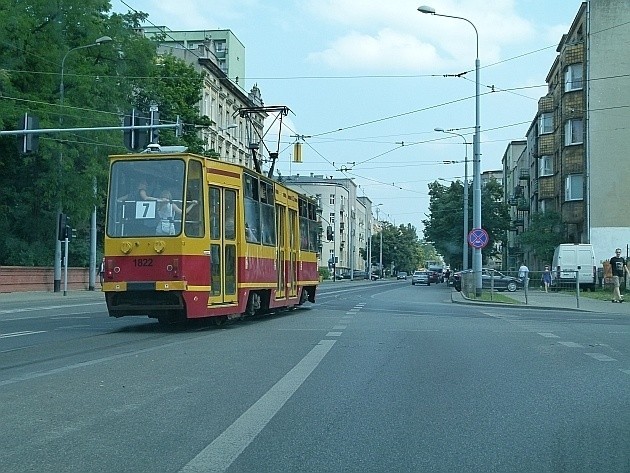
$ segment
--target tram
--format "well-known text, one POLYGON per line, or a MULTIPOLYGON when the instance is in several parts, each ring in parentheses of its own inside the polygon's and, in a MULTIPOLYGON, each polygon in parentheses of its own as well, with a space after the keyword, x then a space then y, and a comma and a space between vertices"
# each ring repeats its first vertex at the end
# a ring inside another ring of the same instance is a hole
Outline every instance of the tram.
POLYGON ((301 305, 307 301, 314 302, 319 279, 317 258, 321 229, 314 201, 251 169, 182 151, 178 152, 153 152, 110 156, 110 167, 104 247, 104 290, 109 316, 117 317, 142 315, 157 319, 162 325, 190 319, 213 318, 217 322, 301 305))

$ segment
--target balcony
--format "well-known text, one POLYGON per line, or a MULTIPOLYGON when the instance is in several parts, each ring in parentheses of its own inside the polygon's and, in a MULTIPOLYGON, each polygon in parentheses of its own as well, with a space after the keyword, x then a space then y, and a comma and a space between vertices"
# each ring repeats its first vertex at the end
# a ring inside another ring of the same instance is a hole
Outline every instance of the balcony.
POLYGON ((508 200, 508 205, 513 206, 517 206, 519 201, 519 199, 515 197, 510 197, 508 200))
POLYGON ((519 175, 519 179, 522 180, 529 180, 530 176, 530 174, 529 169, 521 169, 519 175))
POLYGON ((515 227, 523 227, 524 225, 524 219, 520 218, 515 218, 517 219, 512 220, 512 226, 515 227))

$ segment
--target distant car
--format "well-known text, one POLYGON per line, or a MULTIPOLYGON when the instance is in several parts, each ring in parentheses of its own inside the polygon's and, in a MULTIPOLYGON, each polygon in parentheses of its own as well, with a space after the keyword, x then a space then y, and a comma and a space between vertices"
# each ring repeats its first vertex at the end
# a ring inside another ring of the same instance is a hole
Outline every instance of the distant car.
MULTIPOLYGON (((523 286, 523 282, 520 278, 506 275, 498 271, 486 268, 482 268, 482 289, 489 289, 494 288, 494 290, 501 292, 505 291, 512 292, 523 286)), ((453 286, 457 291, 461 291, 461 285, 462 273, 472 273, 472 270, 455 272, 452 277, 453 281, 453 286)))
POLYGON ((415 271, 412 276, 412 285, 420 284, 424 284, 428 286, 430 286, 431 283, 430 274, 428 271, 415 271))
POLYGON ((378 274, 374 273, 371 273, 370 275, 370 279, 373 280, 378 280, 380 278, 378 274))
POLYGON ((407 278, 407 272, 401 271, 402 272, 398 272, 397 276, 397 280, 406 280, 407 278))

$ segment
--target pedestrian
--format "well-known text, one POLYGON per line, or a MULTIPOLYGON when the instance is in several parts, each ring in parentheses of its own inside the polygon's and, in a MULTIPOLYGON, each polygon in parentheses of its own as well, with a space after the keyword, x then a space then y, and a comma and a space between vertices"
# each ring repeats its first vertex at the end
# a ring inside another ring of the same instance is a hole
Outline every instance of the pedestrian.
POLYGON ((523 283, 523 287, 526 289, 528 288, 529 276, 529 270, 527 266, 526 266, 524 262, 522 262, 520 268, 519 266, 518 275, 520 279, 521 279, 523 283))
POLYGON ((100 265, 99 272, 99 276, 101 288, 103 286, 104 280, 104 266, 105 258, 103 258, 100 265))
POLYGON ((552 276, 549 265, 546 265, 544 270, 542 274, 541 281, 544 288, 545 292, 548 292, 549 287, 551 284, 552 280, 552 276))
POLYGON ((628 271, 626 264, 626 260, 621 256, 621 249, 617 248, 615 251, 615 255, 610 260, 611 269, 613 278, 613 290, 612 303, 620 303, 624 301, 622 294, 621 296, 620 288, 621 284, 625 282, 625 276, 628 271))

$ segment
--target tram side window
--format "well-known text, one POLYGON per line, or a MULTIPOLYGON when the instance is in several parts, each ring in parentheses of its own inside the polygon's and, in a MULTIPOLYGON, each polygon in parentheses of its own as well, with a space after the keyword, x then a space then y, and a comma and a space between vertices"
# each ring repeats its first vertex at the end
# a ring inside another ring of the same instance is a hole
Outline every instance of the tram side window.
POLYGON ((301 198, 298 199, 299 222, 300 244, 300 249, 308 251, 309 249, 309 229, 308 212, 308 208, 307 201, 301 198))
POLYGON ((276 245, 275 220, 275 210, 273 190, 273 186, 269 183, 261 181, 260 183, 261 233, 262 243, 268 245, 276 245))
POLYGON ((235 225, 236 219, 236 192, 232 190, 225 190, 224 201, 225 209, 224 238, 228 240, 236 240, 236 229, 235 225))
POLYGON ((244 205, 245 233, 246 241, 252 243, 259 243, 261 234, 260 229, 260 213, 258 197, 258 179, 248 174, 244 174, 244 205))
POLYGON ((202 189, 203 169, 201 162, 197 161, 189 161, 186 191, 185 222, 185 232, 187 236, 194 237, 204 237, 204 210, 202 189))
POLYGON ((209 188, 209 208, 210 214, 209 218, 210 226, 210 238, 214 240, 219 240, 221 237, 221 194, 220 189, 213 187, 209 188))
POLYGON ((308 203, 309 217, 309 250, 315 252, 319 250, 321 234, 321 223, 317 221, 316 206, 312 203, 308 203))

